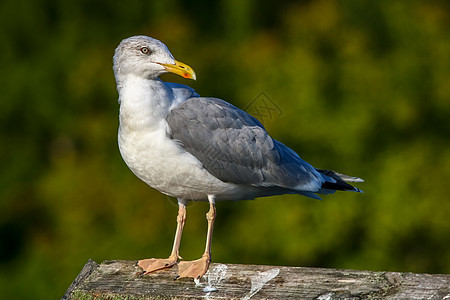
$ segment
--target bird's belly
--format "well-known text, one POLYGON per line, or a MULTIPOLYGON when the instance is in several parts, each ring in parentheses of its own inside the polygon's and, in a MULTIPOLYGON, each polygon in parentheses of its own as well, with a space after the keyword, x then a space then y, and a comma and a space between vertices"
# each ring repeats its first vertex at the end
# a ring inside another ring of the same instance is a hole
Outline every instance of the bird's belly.
POLYGON ((234 184, 226 183, 212 176, 195 157, 188 153, 183 147, 159 132, 148 132, 141 134, 132 133, 126 134, 119 131, 119 146, 121 154, 125 162, 135 175, 152 187, 167 195, 179 198, 191 200, 207 200, 207 195, 213 195, 233 193, 236 188, 234 184))

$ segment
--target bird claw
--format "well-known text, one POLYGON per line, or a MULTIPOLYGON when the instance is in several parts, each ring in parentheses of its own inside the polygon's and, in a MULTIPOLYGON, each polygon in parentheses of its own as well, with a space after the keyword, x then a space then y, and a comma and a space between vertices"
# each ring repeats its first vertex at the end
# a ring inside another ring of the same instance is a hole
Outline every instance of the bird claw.
POLYGON ((205 254, 202 258, 192 261, 183 261, 178 264, 179 271, 178 272, 179 276, 178 278, 188 277, 196 279, 198 279, 204 275, 207 271, 209 267, 210 261, 210 257, 206 255, 205 254))
POLYGON ((155 258, 140 260, 138 261, 137 265, 143 269, 143 271, 140 275, 144 275, 161 270, 170 268, 177 264, 177 260, 169 257, 168 259, 155 259, 155 258))

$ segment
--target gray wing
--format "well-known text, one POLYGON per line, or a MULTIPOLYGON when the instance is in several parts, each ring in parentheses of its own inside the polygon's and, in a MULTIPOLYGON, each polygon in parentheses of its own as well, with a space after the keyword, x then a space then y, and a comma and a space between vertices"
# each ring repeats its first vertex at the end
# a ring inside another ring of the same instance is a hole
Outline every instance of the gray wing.
POLYGON ((261 123, 256 119, 245 112, 220 99, 195 97, 187 100, 175 107, 167 117, 167 121, 171 131, 171 138, 179 140, 188 152, 195 156, 211 174, 223 181, 232 183, 266 187, 276 186, 301 191, 318 191, 324 179, 313 167, 304 161, 292 150, 270 137, 261 123))

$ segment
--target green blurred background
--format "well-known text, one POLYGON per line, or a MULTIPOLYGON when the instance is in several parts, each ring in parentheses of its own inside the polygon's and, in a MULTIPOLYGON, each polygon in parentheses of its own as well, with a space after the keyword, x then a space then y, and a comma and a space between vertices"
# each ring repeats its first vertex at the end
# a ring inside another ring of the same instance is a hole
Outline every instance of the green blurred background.
MULTIPOLYGON (((171 249, 177 210, 175 201, 146 186, 129 171, 120 156, 117 145, 118 109, 116 88, 111 67, 113 51, 121 40, 132 35, 143 34, 163 40, 177 59, 190 65, 197 71, 197 82, 166 74, 162 79, 190 85, 202 95, 219 97, 254 113, 262 94, 276 113, 269 116, 257 113, 272 136, 288 145, 316 167, 332 169, 364 178, 367 182, 358 185, 366 194, 337 193, 320 201, 294 195, 264 198, 255 201, 219 203, 213 245, 213 262, 263 264, 438 273, 450 273, 450 204, 448 193, 450 174, 450 7, 449 1, 237 1, 109 1, 3 0, 0 5, 1 88, 0 109, 0 298, 5 299, 55 299, 61 296, 90 257, 95 260, 167 257, 171 249)), ((204 248, 207 203, 193 203, 188 208, 188 219, 181 247, 181 255, 186 259, 198 259, 204 248)))

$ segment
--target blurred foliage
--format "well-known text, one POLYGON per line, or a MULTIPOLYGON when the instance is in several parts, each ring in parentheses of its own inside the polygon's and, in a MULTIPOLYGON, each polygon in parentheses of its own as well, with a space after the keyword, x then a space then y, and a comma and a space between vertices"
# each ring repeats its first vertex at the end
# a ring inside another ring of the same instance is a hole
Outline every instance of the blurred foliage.
MULTIPOLYGON (((450 6, 448 1, 291 1, 285 0, 271 1, 105 1, 5 0, 0 3, 1 86, 0 111, 1 145, 0 150, 0 291, 2 299, 50 299, 60 297, 89 258, 96 260, 166 257, 169 253, 175 228, 176 202, 141 183, 125 166, 118 151, 116 138, 118 122, 117 94, 111 68, 113 51, 122 38, 144 33, 166 43, 176 58, 191 65, 198 73, 197 83, 167 74, 162 79, 191 85, 202 95, 222 98, 240 107, 248 107, 262 91, 283 114, 263 119, 270 134, 288 145, 316 167, 332 169, 364 178, 366 183, 358 185, 366 194, 338 193, 319 201, 293 195, 265 198, 254 201, 219 203, 213 246, 213 261, 224 262, 442 273, 450 273, 450 202, 447 197, 450 173, 450 6)), ((193 203, 188 208, 188 219, 180 253, 186 259, 195 259, 202 253, 206 230, 204 215, 208 208, 205 203, 193 203)))

